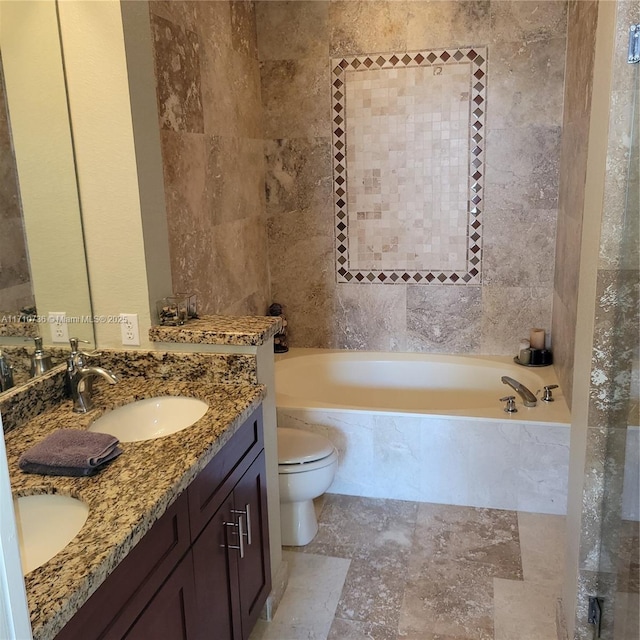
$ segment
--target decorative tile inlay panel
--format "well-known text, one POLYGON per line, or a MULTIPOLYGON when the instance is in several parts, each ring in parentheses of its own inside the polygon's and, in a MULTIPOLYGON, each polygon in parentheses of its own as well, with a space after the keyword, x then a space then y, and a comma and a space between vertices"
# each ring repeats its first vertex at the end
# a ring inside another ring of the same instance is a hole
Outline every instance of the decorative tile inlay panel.
POLYGON ((333 153, 337 275, 338 282, 448 284, 479 284, 481 277, 484 152, 484 123, 486 107, 486 47, 354 56, 332 59, 333 153))

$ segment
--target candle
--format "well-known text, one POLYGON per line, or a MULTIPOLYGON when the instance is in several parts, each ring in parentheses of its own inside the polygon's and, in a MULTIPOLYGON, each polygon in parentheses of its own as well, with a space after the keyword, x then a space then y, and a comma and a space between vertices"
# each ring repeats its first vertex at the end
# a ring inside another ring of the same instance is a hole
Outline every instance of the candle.
POLYGON ((532 328, 530 334, 530 345, 531 349, 545 349, 545 333, 544 329, 538 328, 532 328))
POLYGON ((525 348, 519 351, 518 360, 520 364, 525 365, 529 365, 531 360, 531 349, 529 348, 525 348))

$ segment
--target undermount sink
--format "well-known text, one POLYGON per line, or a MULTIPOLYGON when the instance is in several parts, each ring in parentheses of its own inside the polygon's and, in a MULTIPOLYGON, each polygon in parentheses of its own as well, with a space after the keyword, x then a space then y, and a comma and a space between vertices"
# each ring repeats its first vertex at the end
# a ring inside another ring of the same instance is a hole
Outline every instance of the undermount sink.
POLYGON ((162 396, 136 401, 107 412, 90 425, 89 431, 107 433, 116 437, 122 442, 133 442, 160 438, 188 428, 204 416, 208 408, 208 404, 195 398, 180 396, 162 396))
POLYGON ((80 500, 72 497, 55 494, 21 496, 14 499, 14 506, 23 574, 25 575, 42 565, 67 546, 79 532, 89 516, 89 507, 80 500))

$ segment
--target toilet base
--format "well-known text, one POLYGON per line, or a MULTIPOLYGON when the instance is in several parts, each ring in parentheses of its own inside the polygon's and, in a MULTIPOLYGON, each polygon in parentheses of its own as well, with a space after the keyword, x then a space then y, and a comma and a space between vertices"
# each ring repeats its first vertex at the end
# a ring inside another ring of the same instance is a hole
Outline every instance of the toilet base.
POLYGON ((318 532, 318 525, 314 507, 313 500, 306 501, 281 503, 280 508, 282 544, 286 546, 303 546, 311 542, 318 532))

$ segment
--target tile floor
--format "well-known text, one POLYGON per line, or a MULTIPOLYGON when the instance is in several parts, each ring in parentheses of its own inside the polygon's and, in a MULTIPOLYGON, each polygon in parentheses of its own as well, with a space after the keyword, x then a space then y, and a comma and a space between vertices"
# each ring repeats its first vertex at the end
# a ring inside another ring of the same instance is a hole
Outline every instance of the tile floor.
POLYGON ((318 505, 320 529, 315 539, 307 547, 284 548, 290 568, 289 586, 272 622, 260 620, 250 640, 556 640, 555 607, 562 581, 564 534, 564 517, 558 516, 327 494, 318 505))

